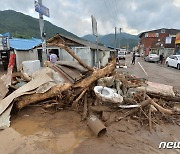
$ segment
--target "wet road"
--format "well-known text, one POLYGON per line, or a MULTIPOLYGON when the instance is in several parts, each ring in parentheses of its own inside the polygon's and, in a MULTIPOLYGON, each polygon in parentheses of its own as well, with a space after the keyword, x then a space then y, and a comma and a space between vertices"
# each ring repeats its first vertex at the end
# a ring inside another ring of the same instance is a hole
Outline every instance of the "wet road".
POLYGON ((159 64, 155 63, 145 62, 142 57, 137 57, 136 59, 136 63, 135 65, 131 65, 131 61, 132 59, 131 55, 127 55, 125 62, 127 66, 127 69, 121 69, 123 68, 118 69, 118 73, 120 71, 127 72, 130 74, 134 75, 140 78, 144 78, 147 79, 152 82, 155 82, 170 85, 175 87, 173 88, 180 90, 180 70, 178 70, 175 68, 168 67, 164 64, 159 64), (145 72, 143 70, 140 66, 141 65, 144 68, 145 72), (140 64, 139 66, 138 61, 140 64), (147 72, 147 76, 146 74, 147 72))

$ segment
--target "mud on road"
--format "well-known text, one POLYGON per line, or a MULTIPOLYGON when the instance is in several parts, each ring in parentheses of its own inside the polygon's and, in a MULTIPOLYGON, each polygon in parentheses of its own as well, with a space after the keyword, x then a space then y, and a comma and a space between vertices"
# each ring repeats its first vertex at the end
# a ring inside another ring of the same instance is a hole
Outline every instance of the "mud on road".
MULTIPOLYGON (((68 110, 55 112, 55 110, 44 111, 41 107, 33 106, 28 106, 17 113, 12 115, 11 120, 11 127, 0 132, 0 153, 11 154, 23 154, 25 153, 30 154, 34 153, 43 154, 73 153, 82 154, 92 154, 90 153, 107 154, 111 153, 116 154, 122 153, 127 154, 131 153, 138 154, 145 154, 143 153, 152 154, 176 154, 180 152, 178 149, 159 149, 159 143, 163 141, 180 141, 179 125, 162 123, 153 127, 152 133, 150 133, 146 125, 142 126, 136 121, 129 118, 111 124, 107 129, 107 133, 98 139, 91 131, 86 124, 86 122, 81 121, 81 114, 68 110)), ((164 66, 160 66, 156 64, 147 64, 140 60, 150 77, 146 77, 142 70, 139 68, 138 64, 131 66, 129 56, 129 61, 126 62, 129 66, 127 70, 122 69, 117 71, 125 71, 131 73, 140 77, 144 77, 151 81, 163 83, 170 83, 178 88, 178 82, 174 81, 174 76, 179 73, 178 70, 171 69, 167 70, 164 66), (174 72, 174 75, 168 75, 162 80, 159 75, 163 76, 167 73, 166 72, 174 72), (159 68, 165 69, 164 70, 165 74, 160 74, 159 68), (157 68, 150 70, 151 66, 157 66, 157 68)))
POLYGON ((158 148, 160 141, 169 141, 176 140, 180 139, 179 127, 171 124, 158 126, 158 124, 151 134, 147 129, 146 126, 141 127, 139 123, 135 121, 130 119, 122 120, 120 122, 114 123, 108 127, 106 135, 100 138, 95 137, 93 133, 89 129, 86 125, 86 123, 81 121, 81 116, 77 113, 72 111, 50 112, 44 112, 41 108, 33 107, 29 107, 19 112, 18 115, 12 116, 12 122, 11 127, 5 130, 0 131, 0 153, 22 154, 26 153, 31 154, 31 153, 46 154, 53 153, 51 154, 66 153, 90 154, 92 153, 105 154, 112 153, 117 154, 121 153, 126 154, 132 153, 139 154, 147 153, 152 154, 171 153, 175 154, 179 151, 169 149, 165 150, 159 150, 158 148))

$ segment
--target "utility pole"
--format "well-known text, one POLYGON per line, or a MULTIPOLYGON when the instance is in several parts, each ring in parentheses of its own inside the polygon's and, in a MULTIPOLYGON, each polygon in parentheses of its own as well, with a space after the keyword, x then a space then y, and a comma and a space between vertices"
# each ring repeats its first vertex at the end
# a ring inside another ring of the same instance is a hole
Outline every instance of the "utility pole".
POLYGON ((118 29, 120 30, 119 43, 119 49, 121 49, 121 34, 122 28, 118 29))
POLYGON ((115 50, 116 49, 116 45, 117 35, 117 27, 115 27, 115 35, 114 46, 115 50))

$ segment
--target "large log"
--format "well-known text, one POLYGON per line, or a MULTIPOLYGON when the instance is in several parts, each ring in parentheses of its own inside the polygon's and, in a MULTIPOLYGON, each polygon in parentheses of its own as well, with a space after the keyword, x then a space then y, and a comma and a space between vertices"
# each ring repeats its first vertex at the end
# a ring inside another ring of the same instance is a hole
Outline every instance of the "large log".
POLYGON ((93 70, 95 71, 91 74, 93 75, 91 75, 80 82, 74 85, 73 87, 76 88, 78 87, 83 88, 89 87, 92 83, 105 76, 110 74, 114 71, 116 63, 114 59, 111 63, 102 69, 93 70))
POLYGON ((167 96, 163 95, 159 93, 160 94, 149 92, 145 92, 151 97, 156 98, 160 99, 160 98, 166 101, 169 101, 180 102, 180 97, 176 96, 168 96, 170 95, 167 96))
POLYGON ((58 85, 53 87, 48 91, 47 92, 42 94, 43 93, 37 93, 29 95, 24 95, 18 98, 18 101, 16 105, 18 109, 20 109, 30 104, 40 101, 50 98, 52 98, 59 95, 62 92, 67 90, 71 88, 72 85, 70 83, 66 83, 64 84, 58 85))
POLYGON ((93 71, 93 68, 90 67, 85 63, 77 56, 76 56, 72 50, 68 47, 62 44, 50 43, 48 43, 47 46, 57 46, 65 50, 75 59, 85 68, 86 68, 90 71, 93 71))
POLYGON ((83 89, 88 87, 89 86, 98 79, 103 77, 114 71, 115 67, 115 61, 112 61, 110 64, 105 67, 106 68, 96 70, 88 77, 84 79, 80 82, 76 84, 73 86, 72 84, 68 83, 66 83, 62 85, 58 85, 53 87, 47 92, 43 94, 39 94, 37 93, 29 95, 25 95, 18 98, 17 107, 18 108, 20 109, 30 104, 47 99, 58 96, 60 94, 64 91, 66 91, 70 89, 71 87, 74 88, 79 88, 83 90, 83 89))

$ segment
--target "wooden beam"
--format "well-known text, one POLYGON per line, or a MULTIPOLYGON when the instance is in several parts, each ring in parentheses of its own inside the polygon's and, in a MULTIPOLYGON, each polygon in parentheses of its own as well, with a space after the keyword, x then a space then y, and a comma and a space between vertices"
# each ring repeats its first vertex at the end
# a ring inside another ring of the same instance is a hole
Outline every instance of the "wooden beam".
POLYGON ((77 56, 76 56, 72 50, 68 47, 63 44, 49 43, 48 42, 47 46, 56 46, 61 48, 65 50, 75 59, 85 68, 86 68, 90 71, 93 71, 93 68, 90 67, 85 63, 77 56))

